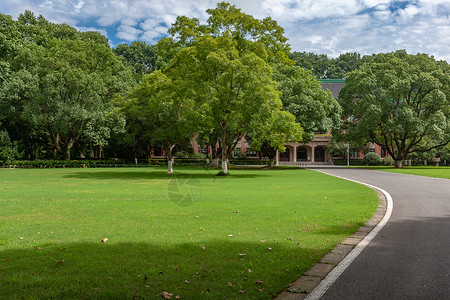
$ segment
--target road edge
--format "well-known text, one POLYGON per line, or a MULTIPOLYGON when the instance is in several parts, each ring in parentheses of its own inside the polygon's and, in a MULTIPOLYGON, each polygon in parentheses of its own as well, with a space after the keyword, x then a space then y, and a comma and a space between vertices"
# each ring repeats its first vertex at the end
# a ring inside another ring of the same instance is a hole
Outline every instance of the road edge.
POLYGON ((280 300, 302 299, 311 300, 317 300, 323 295, 372 240, 385 225, 391 217, 393 209, 393 203, 392 196, 385 190, 373 185, 363 182, 324 172, 316 169, 316 171, 332 176, 367 186, 377 191, 380 199, 380 204, 377 212, 357 232, 346 239, 339 245, 317 263, 293 284, 293 288, 287 290, 280 293, 275 299, 280 300), (335 260, 341 258, 339 262, 335 260), (382 211, 383 216, 380 215, 382 211), (366 229, 371 228, 371 230, 366 229))

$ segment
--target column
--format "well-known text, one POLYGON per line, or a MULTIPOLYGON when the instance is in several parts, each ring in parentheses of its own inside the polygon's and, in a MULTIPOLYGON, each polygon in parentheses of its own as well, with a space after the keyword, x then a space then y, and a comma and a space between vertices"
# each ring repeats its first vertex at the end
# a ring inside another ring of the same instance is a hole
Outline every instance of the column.
POLYGON ((315 158, 314 157, 314 150, 315 148, 312 144, 311 149, 311 162, 314 162, 315 158))
POLYGON ((297 147, 295 144, 293 147, 293 162, 297 162, 297 147))

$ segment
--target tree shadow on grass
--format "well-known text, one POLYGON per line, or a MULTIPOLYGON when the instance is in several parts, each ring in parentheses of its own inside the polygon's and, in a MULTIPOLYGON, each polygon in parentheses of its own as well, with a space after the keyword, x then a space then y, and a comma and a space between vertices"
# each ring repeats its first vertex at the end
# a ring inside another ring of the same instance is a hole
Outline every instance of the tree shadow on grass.
POLYGON ((224 180, 229 179, 240 179, 262 177, 267 177, 270 175, 262 174, 257 174, 253 173, 249 174, 236 173, 230 172, 231 176, 224 177, 216 176, 216 170, 207 170, 203 173, 191 173, 187 171, 183 172, 177 172, 176 170, 174 174, 169 174, 165 171, 127 171, 116 170, 112 171, 90 171, 88 172, 79 171, 81 172, 68 173, 63 176, 65 178, 92 179, 159 179, 168 180, 177 178, 178 179, 186 179, 190 178, 205 179, 220 179, 224 180))
POLYGON ((164 291, 178 295, 183 299, 218 298, 242 299, 253 298, 267 299, 274 296, 294 281, 324 254, 324 250, 310 249, 295 245, 284 245, 273 243, 257 243, 210 240, 196 243, 182 243, 174 245, 163 245, 148 243, 133 243, 129 242, 117 243, 113 241, 103 242, 46 244, 28 248, 4 250, 0 252, 0 281, 2 288, 2 296, 8 298, 55 298, 59 299, 88 297, 108 299, 155 298, 164 291))

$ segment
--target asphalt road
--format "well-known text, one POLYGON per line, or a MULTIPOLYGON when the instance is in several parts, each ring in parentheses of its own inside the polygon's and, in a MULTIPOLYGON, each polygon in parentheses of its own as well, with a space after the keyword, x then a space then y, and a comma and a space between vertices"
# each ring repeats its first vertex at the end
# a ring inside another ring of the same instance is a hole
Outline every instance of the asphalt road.
POLYGON ((381 188, 389 192, 393 199, 393 213, 387 224, 324 294, 320 299, 450 299, 450 180, 359 169, 318 167, 317 169, 325 172, 371 184, 381 188))

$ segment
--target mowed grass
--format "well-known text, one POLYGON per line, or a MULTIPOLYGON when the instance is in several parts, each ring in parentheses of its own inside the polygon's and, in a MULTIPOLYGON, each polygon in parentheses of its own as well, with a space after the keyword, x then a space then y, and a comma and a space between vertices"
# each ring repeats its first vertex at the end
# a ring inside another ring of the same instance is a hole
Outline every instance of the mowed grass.
POLYGON ((397 173, 416 175, 431 177, 439 178, 450 179, 450 167, 443 166, 439 167, 433 166, 405 166, 402 168, 398 168, 382 166, 376 166, 374 167, 365 167, 363 168, 388 172, 397 173))
POLYGON ((46 169, 24 170, 0 169, 0 298, 94 298, 153 299, 164 291, 184 299, 216 298, 269 299, 287 287, 344 238, 357 230, 376 210, 379 201, 375 192, 369 188, 313 171, 301 169, 257 170, 232 170, 229 177, 212 176, 218 171, 190 168, 176 169, 174 175, 167 175, 164 168, 126 168, 120 169, 46 169))

